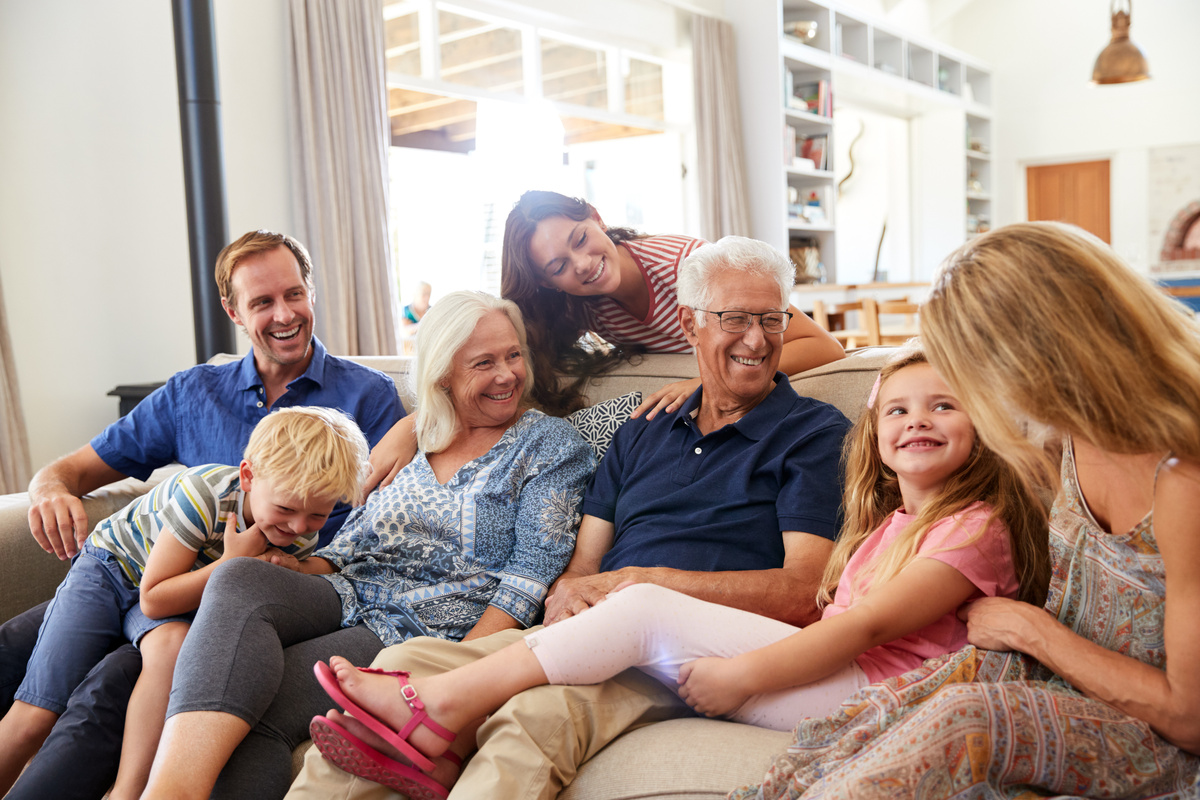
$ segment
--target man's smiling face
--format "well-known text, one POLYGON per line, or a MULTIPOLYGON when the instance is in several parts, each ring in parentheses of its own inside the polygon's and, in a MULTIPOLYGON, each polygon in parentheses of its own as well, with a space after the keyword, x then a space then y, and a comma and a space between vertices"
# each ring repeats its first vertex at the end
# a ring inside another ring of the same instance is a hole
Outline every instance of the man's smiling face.
POLYGON ((256 360, 272 362, 283 367, 301 363, 308 357, 312 340, 314 311, 311 292, 301 276, 300 267, 295 257, 287 247, 281 245, 275 249, 245 257, 234 269, 230 279, 234 298, 232 305, 223 298, 222 302, 233 321, 244 327, 254 349, 256 360))
MULTIPOLYGON (((685 335, 696 350, 705 401, 751 407, 762 400, 774 387, 773 379, 778 366, 784 333, 766 334, 757 320, 743 333, 730 333, 723 330, 716 315, 683 307, 681 312, 685 335), (701 326, 701 317, 708 317, 701 326)), ((715 273, 710 311, 744 311, 757 314, 787 310, 782 300, 779 284, 769 276, 726 269, 715 273)))

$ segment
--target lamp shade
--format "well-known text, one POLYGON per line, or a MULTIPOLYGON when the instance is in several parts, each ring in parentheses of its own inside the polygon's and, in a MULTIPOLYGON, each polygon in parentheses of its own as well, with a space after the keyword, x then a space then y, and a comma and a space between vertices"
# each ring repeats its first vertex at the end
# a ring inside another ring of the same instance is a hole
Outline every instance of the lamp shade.
POLYGON ((1097 58, 1094 67, 1092 81, 1098 84, 1108 84, 1123 83, 1144 80, 1150 78, 1147 60, 1140 50, 1130 39, 1131 12, 1114 11, 1112 15, 1112 37, 1110 42, 1101 52, 1097 58))

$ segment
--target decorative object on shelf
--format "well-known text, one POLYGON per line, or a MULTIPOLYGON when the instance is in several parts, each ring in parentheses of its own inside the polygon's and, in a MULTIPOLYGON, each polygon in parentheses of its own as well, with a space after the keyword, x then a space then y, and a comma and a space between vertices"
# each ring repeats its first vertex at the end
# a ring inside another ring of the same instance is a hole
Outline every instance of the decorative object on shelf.
POLYGON ((837 188, 839 192, 842 192, 844 186, 854 173, 855 169, 854 152, 855 145, 861 140, 865 133, 865 122, 860 118, 858 132, 850 144, 847 152, 850 167, 848 172, 838 183, 837 188))
POLYGON ((967 191, 974 193, 981 194, 984 192, 983 185, 979 177, 978 169, 972 169, 969 174, 969 178, 967 184, 967 191))
POLYGON ((805 42, 812 41, 816 36, 819 28, 817 20, 795 20, 785 22, 783 28, 785 35, 795 37, 805 42))
POLYGON ((1131 15, 1132 0, 1113 0, 1111 8, 1112 30, 1111 41, 1101 52, 1096 60, 1093 71, 1092 82, 1103 85, 1139 81, 1150 78, 1147 60, 1140 50, 1130 39, 1131 15), (1120 5, 1124 5, 1124 10, 1117 10, 1120 5))
POLYGON ((821 261, 820 247, 816 239, 801 238, 792 240, 789 253, 792 262, 795 268, 795 284, 825 283, 824 267, 821 261))
POLYGON ((810 191, 804 211, 804 217, 808 223, 815 225, 825 224, 827 220, 824 207, 816 191, 810 191))

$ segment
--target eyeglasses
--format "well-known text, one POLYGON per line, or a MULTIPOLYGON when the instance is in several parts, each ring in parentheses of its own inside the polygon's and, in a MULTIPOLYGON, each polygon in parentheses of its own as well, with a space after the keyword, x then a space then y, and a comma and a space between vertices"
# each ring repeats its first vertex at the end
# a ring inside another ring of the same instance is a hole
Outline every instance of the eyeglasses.
POLYGON ((788 327, 793 316, 792 312, 784 311, 757 313, 730 310, 722 311, 711 311, 706 309, 696 308, 694 310, 718 316, 720 326, 723 331, 731 333, 742 333, 749 329, 755 317, 765 333, 776 334, 784 332, 788 327))

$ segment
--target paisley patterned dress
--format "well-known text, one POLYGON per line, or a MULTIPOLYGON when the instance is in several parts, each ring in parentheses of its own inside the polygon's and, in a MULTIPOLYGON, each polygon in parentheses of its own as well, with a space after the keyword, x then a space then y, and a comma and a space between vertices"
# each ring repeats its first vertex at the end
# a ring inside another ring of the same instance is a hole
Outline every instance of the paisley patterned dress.
MULTIPOLYGON (((796 743, 775 760, 762 785, 732 791, 731 800, 758 798, 1033 798, 1055 796, 1122 798, 1194 798, 1200 796, 1200 759, 1177 748, 1154 733, 1146 723, 1086 697, 1027 655, 970 648, 926 662, 921 668, 864 689, 845 701, 840 711, 826 718, 802 720, 796 728, 796 743)), ((1127 533, 1115 536, 1102 530, 1085 505, 1076 476, 1073 449, 1067 441, 1062 456, 1062 490, 1050 515, 1050 545, 1053 569, 1046 609, 1075 632, 1109 649, 1163 669, 1165 664, 1164 629, 1165 596, 1164 567, 1154 536, 1153 511, 1127 533)))

